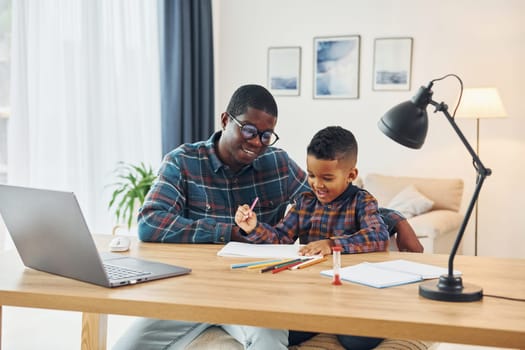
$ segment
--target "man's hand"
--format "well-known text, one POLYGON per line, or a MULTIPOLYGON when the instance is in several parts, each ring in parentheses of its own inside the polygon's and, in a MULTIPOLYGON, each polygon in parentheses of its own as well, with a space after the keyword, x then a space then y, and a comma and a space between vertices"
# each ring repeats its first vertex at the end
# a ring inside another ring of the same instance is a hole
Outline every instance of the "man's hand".
POLYGON ((397 233, 396 236, 396 241, 399 251, 403 251, 423 253, 424 248, 419 241, 414 231, 410 225, 407 221, 408 220, 404 220, 399 222, 396 226, 397 233))
POLYGON ((324 255, 322 256, 331 254, 333 242, 329 239, 325 240, 321 240, 312 242, 299 249, 299 254, 308 256, 321 254, 324 255))

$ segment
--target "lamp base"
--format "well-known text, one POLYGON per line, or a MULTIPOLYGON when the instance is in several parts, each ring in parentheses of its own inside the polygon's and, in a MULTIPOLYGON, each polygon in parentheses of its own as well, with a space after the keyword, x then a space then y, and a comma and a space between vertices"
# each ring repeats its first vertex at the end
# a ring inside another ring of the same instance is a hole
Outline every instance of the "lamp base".
POLYGON ((463 285, 462 278, 458 276, 442 275, 437 284, 433 281, 425 283, 419 285, 419 295, 429 299, 441 301, 464 302, 468 302, 481 300, 483 296, 483 292, 481 288, 477 286, 467 284, 463 285))

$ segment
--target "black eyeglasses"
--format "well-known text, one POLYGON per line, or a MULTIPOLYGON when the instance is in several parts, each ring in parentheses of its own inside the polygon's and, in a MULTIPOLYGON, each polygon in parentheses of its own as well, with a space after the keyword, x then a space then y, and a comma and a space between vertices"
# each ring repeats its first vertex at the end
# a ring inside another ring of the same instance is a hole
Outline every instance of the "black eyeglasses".
POLYGON ((247 123, 242 123, 233 116, 228 113, 228 116, 237 124, 240 129, 242 137, 246 140, 249 140, 259 136, 262 144, 266 146, 270 146, 276 143, 279 138, 277 134, 270 130, 263 131, 259 131, 255 125, 247 123))

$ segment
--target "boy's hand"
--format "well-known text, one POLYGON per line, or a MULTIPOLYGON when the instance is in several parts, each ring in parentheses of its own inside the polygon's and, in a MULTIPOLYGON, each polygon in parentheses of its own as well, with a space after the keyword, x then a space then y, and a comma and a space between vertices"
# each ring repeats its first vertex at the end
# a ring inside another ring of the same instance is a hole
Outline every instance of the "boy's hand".
POLYGON ((324 255, 322 256, 331 254, 333 242, 329 239, 325 240, 321 240, 312 242, 299 249, 299 254, 308 256, 321 254, 324 255))
POLYGON ((254 230, 257 224, 257 219, 256 215, 250 208, 246 203, 245 205, 239 206, 235 215, 235 221, 238 226, 247 233, 249 233, 254 230))

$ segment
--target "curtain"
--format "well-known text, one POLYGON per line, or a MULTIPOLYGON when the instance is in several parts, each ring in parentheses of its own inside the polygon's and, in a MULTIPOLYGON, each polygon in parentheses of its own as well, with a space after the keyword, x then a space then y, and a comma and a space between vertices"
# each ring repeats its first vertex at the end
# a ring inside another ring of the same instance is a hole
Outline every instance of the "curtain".
POLYGON ((162 153, 166 153, 184 142, 193 142, 208 138, 214 129, 213 49, 212 8, 210 0, 160 0, 159 5, 161 86, 162 96, 162 153))
POLYGON ((161 162, 159 51, 157 4, 156 0, 38 0, 15 0, 13 4, 11 99, 12 113, 9 125, 8 164, 8 183, 69 191, 76 194, 92 232, 109 233, 114 223, 114 216, 107 209, 112 190, 108 185, 116 181, 114 170, 118 161, 149 164, 155 169, 161 162))

